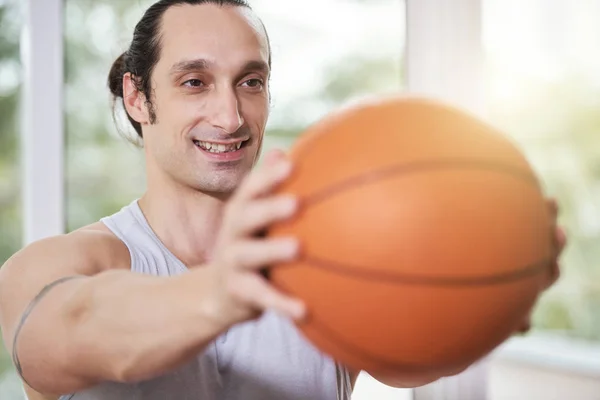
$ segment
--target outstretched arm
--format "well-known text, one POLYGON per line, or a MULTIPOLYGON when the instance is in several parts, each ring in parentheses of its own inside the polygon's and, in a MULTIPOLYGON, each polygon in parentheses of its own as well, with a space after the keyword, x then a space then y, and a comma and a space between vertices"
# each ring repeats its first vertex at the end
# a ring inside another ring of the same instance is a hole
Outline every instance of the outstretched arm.
POLYGON ((0 318, 5 342, 19 373, 27 384, 40 392, 61 394, 83 389, 103 380, 128 381, 159 374, 181 363, 205 345, 222 330, 221 324, 203 293, 208 293, 206 274, 202 269, 181 277, 161 278, 140 275, 129 272, 129 255, 126 248, 110 234, 96 231, 81 231, 72 234, 44 240, 30 246, 13 256, 0 271, 0 318))

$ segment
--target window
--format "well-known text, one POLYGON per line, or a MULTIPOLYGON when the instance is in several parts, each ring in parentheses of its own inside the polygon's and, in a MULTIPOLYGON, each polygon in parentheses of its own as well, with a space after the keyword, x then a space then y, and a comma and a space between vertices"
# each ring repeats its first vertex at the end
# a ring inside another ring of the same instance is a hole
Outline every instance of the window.
MULTIPOLYGON (((0 266, 4 263, 8 258, 20 248, 22 242, 21 213, 21 179, 19 141, 19 98, 22 79, 19 50, 19 39, 22 22, 22 12, 21 3, 17 0, 0 0, 0 266)), ((10 357, 0 343, 0 398, 10 400, 19 398, 21 389, 16 380, 10 357)))
POLYGON ((534 327, 538 330, 587 340, 600 341, 600 223, 600 68, 600 2, 595 1, 539 0, 525 2, 513 0, 483 0, 483 40, 486 57, 485 63, 487 112, 490 120, 513 136, 538 172, 549 195, 557 198, 561 208, 560 224, 568 231, 569 244, 562 259, 562 277, 558 284, 541 299, 534 316, 534 327))
MULTIPOLYGON (((117 0, 93 1, 70 0, 64 2, 65 11, 65 105, 66 153, 66 178, 67 192, 66 197, 67 231, 73 230, 111 214, 141 195, 144 189, 144 169, 143 152, 121 136, 114 125, 108 89, 106 84, 109 70, 113 62, 125 49, 131 39, 133 28, 151 1, 135 2, 125 2, 117 0)), ((129 132, 125 130, 123 134, 129 136, 129 132)), ((129 126, 122 124, 125 129, 129 126)))

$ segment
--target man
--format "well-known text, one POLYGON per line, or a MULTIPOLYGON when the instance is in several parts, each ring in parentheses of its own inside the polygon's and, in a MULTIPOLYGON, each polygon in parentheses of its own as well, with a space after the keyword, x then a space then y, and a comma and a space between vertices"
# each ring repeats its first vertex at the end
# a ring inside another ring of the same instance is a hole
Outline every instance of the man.
MULTIPOLYGON (((272 195, 272 190, 291 173, 293 166, 279 153, 270 154, 263 167, 249 173, 259 156, 269 109, 270 47, 263 25, 243 0, 161 0, 149 8, 135 30, 131 46, 114 64, 109 77, 110 92, 124 105, 131 123, 144 142, 148 180, 147 193, 116 214, 74 232, 36 242, 14 255, 0 271, 0 320, 4 338, 31 399, 206 399, 347 399, 359 371, 350 371, 315 349, 294 328, 290 319, 301 319, 305 312, 302 302, 275 291, 261 273, 264 266, 293 259, 299 250, 295 238, 265 239, 259 235, 270 224, 293 216, 297 206, 296 198, 272 195)), ((439 375, 410 375, 399 372, 397 376, 378 377, 382 382, 396 386, 416 386, 438 379, 439 375)))

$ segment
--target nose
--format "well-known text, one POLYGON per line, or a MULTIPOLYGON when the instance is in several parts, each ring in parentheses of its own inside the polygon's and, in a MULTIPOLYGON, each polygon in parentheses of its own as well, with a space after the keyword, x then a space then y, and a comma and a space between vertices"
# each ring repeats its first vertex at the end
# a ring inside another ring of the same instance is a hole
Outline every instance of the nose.
POLYGON ((239 100, 235 91, 230 88, 222 88, 222 89, 214 91, 211 99, 212 107, 211 117, 209 122, 215 127, 220 129, 229 135, 239 130, 244 123, 244 120, 240 108, 239 100))

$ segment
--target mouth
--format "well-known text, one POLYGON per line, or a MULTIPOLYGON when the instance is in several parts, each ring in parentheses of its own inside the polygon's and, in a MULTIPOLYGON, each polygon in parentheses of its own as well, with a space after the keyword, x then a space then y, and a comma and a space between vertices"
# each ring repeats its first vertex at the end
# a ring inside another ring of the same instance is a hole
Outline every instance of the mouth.
POLYGON ((197 140, 193 140, 193 142, 198 148, 207 152, 217 154, 221 154, 232 153, 238 151, 246 145, 249 141, 249 139, 241 141, 233 142, 225 144, 223 143, 217 143, 197 140))

